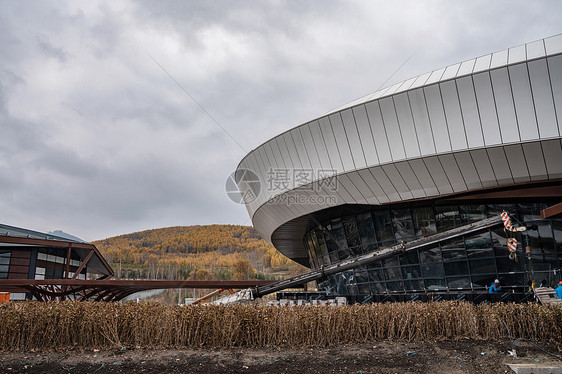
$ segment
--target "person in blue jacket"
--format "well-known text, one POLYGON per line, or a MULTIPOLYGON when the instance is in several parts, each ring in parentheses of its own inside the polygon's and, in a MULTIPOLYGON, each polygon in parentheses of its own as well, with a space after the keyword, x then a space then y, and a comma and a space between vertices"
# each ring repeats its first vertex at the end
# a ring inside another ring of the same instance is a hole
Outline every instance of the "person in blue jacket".
POLYGON ((500 282, 497 278, 494 283, 490 286, 488 293, 492 294, 500 292, 501 289, 500 282))
POLYGON ((562 299, 562 281, 560 281, 558 286, 555 290, 556 294, 559 299, 562 299))

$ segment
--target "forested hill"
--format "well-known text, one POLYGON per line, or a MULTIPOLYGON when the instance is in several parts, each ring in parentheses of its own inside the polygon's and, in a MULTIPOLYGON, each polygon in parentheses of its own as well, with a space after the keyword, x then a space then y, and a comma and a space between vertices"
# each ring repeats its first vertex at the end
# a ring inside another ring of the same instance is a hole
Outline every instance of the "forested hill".
POLYGON ((181 279, 229 279, 270 278, 301 273, 305 268, 295 263, 279 253, 274 247, 260 237, 253 227, 230 225, 207 225, 205 226, 183 226, 149 230, 114 237, 93 242, 111 264, 116 273, 117 278, 181 279))

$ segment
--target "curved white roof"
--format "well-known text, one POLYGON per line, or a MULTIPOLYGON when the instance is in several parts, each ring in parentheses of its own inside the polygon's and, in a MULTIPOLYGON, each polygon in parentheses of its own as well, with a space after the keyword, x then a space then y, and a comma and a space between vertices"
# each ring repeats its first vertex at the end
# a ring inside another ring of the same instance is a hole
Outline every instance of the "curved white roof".
MULTIPOLYGON (((490 187, 562 178, 562 35, 558 35, 449 66, 396 84, 356 100, 323 116, 292 129, 266 142, 251 152, 240 162, 238 169, 251 169, 259 177, 262 188, 258 197, 247 201, 246 206, 256 229, 284 253, 293 258, 303 255, 301 239, 285 237, 287 243, 272 234, 291 221, 328 208, 348 204, 367 204, 374 205, 441 196, 490 187)), ((243 192, 248 184, 242 180, 238 185, 243 192)))

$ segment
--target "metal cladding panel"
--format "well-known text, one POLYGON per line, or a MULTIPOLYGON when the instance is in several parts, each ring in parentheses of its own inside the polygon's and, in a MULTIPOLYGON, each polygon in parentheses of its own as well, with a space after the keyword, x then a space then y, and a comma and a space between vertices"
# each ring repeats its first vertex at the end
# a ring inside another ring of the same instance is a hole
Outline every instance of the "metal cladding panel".
POLYGON ((544 44, 544 40, 539 40, 534 42, 528 43, 526 44, 526 48, 527 58, 529 59, 533 59, 542 57, 546 56, 545 48, 544 44))
POLYGON ((501 144, 502 140, 499 128, 498 120, 489 72, 485 72, 473 76, 473 79, 482 128, 485 143, 487 146, 492 145, 501 144))
POLYGON ((536 61, 532 61, 528 63, 529 74, 535 112, 538 124, 539 138, 545 138, 554 137, 559 135, 558 130, 554 104, 546 60, 542 59, 536 61))
POLYGON ((281 152, 277 139, 272 140, 274 141, 269 142, 271 146, 274 156, 277 161, 277 165, 281 168, 287 169, 291 168, 291 166, 285 159, 281 153, 281 152))
POLYGON ((467 149, 467 138, 465 130, 459 102, 458 94, 455 81, 449 81, 440 84, 444 107, 447 125, 449 131, 452 149, 456 150, 467 149))
POLYGON ((426 103, 423 89, 418 89, 408 92, 408 96, 412 113, 415 128, 417 129, 416 132, 420 150, 422 156, 433 154, 436 152, 434 140, 426 103))
POLYGON ((460 63, 456 63, 458 64, 451 65, 446 68, 441 78, 441 80, 445 80, 449 79, 454 78, 456 77, 459 70, 461 64, 460 63))
POLYGON ((399 194, 401 200, 408 200, 413 199, 413 196, 407 185, 394 164, 390 164, 386 165, 383 165, 382 168, 389 179, 393 186, 399 194))
POLYGON ((355 168, 348 139, 342 120, 340 112, 329 116, 336 142, 337 147, 337 151, 341 158, 343 166, 343 171, 347 171, 352 170, 355 168))
POLYGON ((477 58, 474 66, 473 73, 476 73, 482 71, 489 70, 492 55, 490 54, 488 55, 482 56, 477 58))
POLYGON ((429 87, 425 87, 424 90, 433 135, 437 153, 446 152, 451 151, 451 146, 449 132, 447 125, 441 97, 441 93, 438 85, 434 85, 429 87))
POLYGON ((408 162, 404 161, 405 162, 400 162, 395 164, 396 168, 400 174, 406 184, 409 191, 410 191, 414 198, 422 198, 427 197, 425 193, 422 186, 408 162))
POLYGON ((341 177, 343 178, 341 180, 339 174, 338 176, 337 185, 337 190, 336 188, 335 194, 339 196, 341 201, 345 202, 347 201, 351 203, 356 203, 355 199, 354 199, 349 191, 349 186, 343 181, 342 180, 346 180, 346 177, 341 177))
MULTIPOLYGON (((363 175, 361 172, 359 172, 348 174, 348 177, 357 189, 361 195, 363 199, 357 202, 367 204, 379 204, 380 202, 375 195, 375 192, 371 189, 367 183, 371 181, 370 178, 367 182, 363 177, 364 173, 363 175)), ((371 179, 373 176, 369 173, 371 179)), ((361 170, 365 172, 365 169, 361 170)))
POLYGON ((326 115, 282 134, 254 150, 238 166, 255 171, 263 186, 257 200, 245 204, 257 229, 270 241, 274 236, 282 252, 306 263, 306 252, 302 243, 302 238, 313 213, 343 204, 383 204, 455 194, 485 188, 562 178, 562 35, 476 58, 406 80, 353 101, 326 115), (273 189, 267 184, 274 170, 287 170, 293 180, 283 188, 273 189), (296 172, 311 172, 310 177, 297 179, 296 172))
POLYGON ((438 157, 429 157, 424 160, 425 164, 440 194, 449 194, 454 192, 454 191, 440 162, 438 157))
POLYGON ((487 150, 489 158, 497 180, 499 185, 513 184, 514 182, 513 178, 503 147, 495 147, 487 150))
POLYGON ((433 71, 425 83, 425 85, 429 85, 437 82, 442 79, 441 78, 446 68, 444 68, 437 70, 433 71))
POLYGON ((380 99, 380 104, 383 122, 386 130, 392 158, 393 161, 404 159, 406 156, 402 136, 398 122, 394 105, 392 98, 380 99))
POLYGON ((426 73, 422 75, 421 75, 416 78, 412 84, 409 89, 412 89, 420 87, 426 84, 427 79, 428 79, 431 74, 432 73, 426 73))
POLYGON ((444 155, 438 156, 440 162, 452 188, 454 192, 458 192, 468 190, 462 174, 457 164, 453 154, 444 155))
POLYGON ((366 109, 364 105, 360 105, 360 106, 353 108, 353 113, 357 127, 358 132, 358 136, 362 145, 363 150, 366 163, 366 166, 374 165, 379 163, 379 161, 371 129, 367 115, 366 109))
POLYGON ((471 156, 469 152, 460 152, 454 154, 455 159, 463 177, 465 182, 468 189, 478 189, 482 188, 482 183, 480 179, 477 171, 471 156))
POLYGON ((519 124, 519 131, 522 140, 534 140, 538 139, 538 129, 536 119, 536 115, 532 95, 527 68, 527 64, 520 64, 509 67, 509 73, 512 89, 516 112, 517 120, 519 124))
POLYGON ((407 93, 403 93, 395 96, 394 101, 399 125, 403 140, 403 144, 405 149, 406 157, 410 158, 421 156, 416 132, 407 93))
POLYGON ((522 45, 508 49, 508 63, 510 64, 514 64, 520 62, 525 61, 526 57, 526 47, 525 45, 522 45))
POLYGON ((303 139, 304 148, 310 161, 311 167, 314 170, 322 169, 320 161, 312 135, 310 126, 305 126, 299 128, 301 135, 303 139))
POLYGON ((482 183, 483 187, 488 187, 497 186, 498 184, 497 180, 490 161, 488 154, 485 149, 470 151, 475 166, 477 170, 479 177, 482 183))
POLYGON ((290 131, 291 136, 295 145, 303 169, 311 169, 312 167, 304 143, 299 127, 290 131))
POLYGON ((381 187, 390 201, 400 201, 401 199, 400 195, 384 171, 381 167, 374 167, 369 169, 373 176, 381 187))
POLYGON ((531 180, 543 180, 548 178, 542 148, 540 142, 529 143, 523 144, 523 150, 526 158, 530 176, 531 176, 531 180))
POLYGON ((282 136, 292 160, 295 169, 302 169, 306 168, 303 164, 299 154, 296 148, 291 132, 288 132, 282 135, 282 136))
POLYGON ((366 104, 366 108, 369 122, 370 122, 372 132, 378 155, 379 161, 381 163, 392 161, 392 158, 386 132, 382 118, 382 117, 378 100, 377 101, 366 104))
POLYGON ((347 174, 343 174, 338 177, 338 187, 343 188, 349 193, 351 200, 347 200, 351 203, 357 203, 365 200, 365 198, 360 192, 353 182, 348 176, 347 174))
POLYGON ((556 111, 558 121, 558 125, 559 135, 562 135, 562 55, 557 55, 559 56, 549 57, 547 60, 550 76, 552 90, 556 111))
POLYGON ((466 61, 462 62, 457 73, 457 77, 470 74, 472 73, 475 65, 476 59, 466 61))
POLYGON ((508 50, 504 50, 502 51, 496 52, 492 54, 492 57, 490 65, 490 69, 493 69, 502 66, 507 65, 508 61, 508 50))
POLYGON ((271 147, 271 143, 266 143, 263 148, 264 148, 268 160, 271 168, 280 168, 276 159, 274 156, 273 151, 271 147))
POLYGON ((562 34, 558 34, 560 35, 553 36, 549 38, 544 39, 547 54, 551 54, 562 53, 562 34))
POLYGON ((562 178, 562 148, 560 139, 554 139, 556 140, 543 141, 542 146, 545 158, 545 162, 549 179, 555 179, 562 178))
POLYGON ((484 139, 475 95, 473 82, 471 77, 464 77, 456 80, 461 109, 465 130, 466 138, 468 147, 477 147, 484 146, 484 139))
POLYGON ((344 168, 342 162, 334 136, 331 124, 327 117, 324 117, 319 120, 321 130, 331 164, 333 169, 339 172, 343 172, 344 168))
POLYGON ((280 137, 275 138, 275 142, 276 142, 281 154, 287 168, 294 168, 294 163, 293 163, 291 155, 289 153, 288 149, 284 140, 284 137, 280 136, 280 137))
POLYGON ((504 148, 512 175, 515 183, 520 183, 530 181, 529 173, 525 157, 523 153, 523 150, 520 144, 505 146, 504 148))
POLYGON ((332 167, 325 142, 321 131, 320 126, 318 121, 311 122, 310 129, 312 138, 318 158, 319 158, 320 166, 323 169, 332 169, 332 167))
MULTIPOLYGON (((390 202, 390 200, 383 189, 377 181, 369 169, 363 169, 358 171, 358 173, 365 182, 374 195, 376 200, 380 203, 386 203, 390 202)), ((373 199, 368 198, 368 201, 373 199)))
POLYGON ((439 194, 437 187, 427 168, 423 159, 419 159, 415 160, 409 160, 408 162, 414 172, 422 187, 424 192, 427 196, 434 196, 439 194))
POLYGON ((490 72, 492 82, 495 101, 497 109, 497 114, 499 121, 502 139, 502 143, 509 143, 519 141, 520 137, 517 122, 510 83, 507 68, 501 68, 503 69, 494 70, 490 72))
POLYGON ((347 109, 341 113, 345 131, 351 151, 352 156, 355 169, 362 168, 367 166, 362 144, 358 132, 357 127, 353 113, 351 109, 347 109))

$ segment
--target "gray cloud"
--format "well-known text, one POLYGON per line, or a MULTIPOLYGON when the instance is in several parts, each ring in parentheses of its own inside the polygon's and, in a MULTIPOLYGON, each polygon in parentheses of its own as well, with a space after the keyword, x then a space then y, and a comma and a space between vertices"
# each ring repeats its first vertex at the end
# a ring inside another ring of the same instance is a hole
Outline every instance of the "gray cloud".
POLYGON ((176 225, 219 223, 249 223, 245 208, 231 202, 224 192, 224 181, 245 154, 268 138, 379 88, 409 56, 413 56, 387 85, 463 60, 559 33, 560 3, 552 1, 482 1, 462 2, 401 0, 396 2, 370 1, 266 1, 262 2, 198 1, 123 1, 0 3, 0 222, 46 231, 60 229, 90 240, 143 229, 176 225), (242 150, 147 54, 151 54, 246 150, 242 150))

